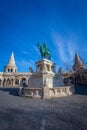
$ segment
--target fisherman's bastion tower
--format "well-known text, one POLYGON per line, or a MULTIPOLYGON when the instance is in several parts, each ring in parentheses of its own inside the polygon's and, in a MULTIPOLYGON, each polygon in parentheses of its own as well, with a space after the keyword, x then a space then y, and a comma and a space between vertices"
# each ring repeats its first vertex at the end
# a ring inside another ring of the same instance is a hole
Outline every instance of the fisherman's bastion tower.
POLYGON ((28 78, 30 74, 30 72, 17 72, 17 67, 15 62, 14 53, 12 52, 11 56, 7 64, 6 66, 5 64, 4 71, 5 72, 0 72, 0 86, 5 86, 3 87, 8 86, 23 86, 27 84, 28 82, 28 78))
POLYGON ((73 67, 73 73, 74 71, 73 75, 74 74, 73 76, 73 80, 74 84, 85 85, 87 85, 87 70, 86 66, 83 62, 78 54, 76 53, 75 55, 73 67))

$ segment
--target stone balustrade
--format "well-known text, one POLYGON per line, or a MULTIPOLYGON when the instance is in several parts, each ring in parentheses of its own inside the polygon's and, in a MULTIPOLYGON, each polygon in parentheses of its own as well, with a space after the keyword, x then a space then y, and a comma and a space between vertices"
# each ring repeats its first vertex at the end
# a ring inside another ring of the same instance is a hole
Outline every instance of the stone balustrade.
POLYGON ((73 87, 69 86, 60 87, 48 88, 46 85, 45 87, 37 88, 32 87, 34 88, 31 87, 30 89, 29 87, 21 88, 19 92, 20 92, 22 96, 27 96, 33 98, 43 98, 46 99, 51 98, 55 97, 53 98, 58 97, 68 96, 73 94, 73 87))
POLYGON ((27 89, 27 87, 23 89, 23 93, 25 97, 26 96, 33 98, 41 98, 42 96, 42 88, 30 88, 28 87, 27 89))
POLYGON ((59 97, 72 95, 72 93, 71 86, 65 86, 67 87, 63 86, 65 87, 57 87, 51 88, 49 89, 50 93, 49 91, 50 94, 50 97, 59 97))

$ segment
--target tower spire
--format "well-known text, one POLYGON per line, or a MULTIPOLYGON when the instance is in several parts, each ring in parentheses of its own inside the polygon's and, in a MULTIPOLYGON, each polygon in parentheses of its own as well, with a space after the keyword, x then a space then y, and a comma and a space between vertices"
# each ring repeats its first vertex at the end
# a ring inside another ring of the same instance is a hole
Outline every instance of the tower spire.
POLYGON ((7 72, 17 72, 17 67, 15 63, 14 53, 12 51, 12 53, 7 65, 5 66, 4 71, 7 72))
POLYGON ((81 59, 77 53, 76 51, 75 56, 73 67, 73 70, 77 71, 78 70, 82 69, 86 69, 86 67, 81 59))
POLYGON ((14 54, 13 51, 9 60, 8 65, 16 65, 15 62, 14 54))

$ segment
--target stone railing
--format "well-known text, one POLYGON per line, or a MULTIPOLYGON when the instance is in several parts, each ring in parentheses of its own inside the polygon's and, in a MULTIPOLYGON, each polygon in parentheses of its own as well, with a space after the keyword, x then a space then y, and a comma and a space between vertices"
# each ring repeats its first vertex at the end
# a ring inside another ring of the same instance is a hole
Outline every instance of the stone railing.
POLYGON ((41 98, 46 99, 58 97, 68 96, 73 94, 74 93, 73 90, 74 88, 72 86, 68 86, 60 87, 49 88, 46 86, 44 87, 38 88, 36 88, 32 87, 34 88, 30 87, 32 88, 27 87, 23 88, 24 87, 20 87, 18 94, 21 96, 25 96, 33 98, 41 98))
POLYGON ((42 98, 42 88, 27 88, 27 87, 23 89, 23 92, 24 96, 28 96, 32 98, 42 98))
POLYGON ((59 97, 72 95, 72 91, 71 86, 65 86, 67 87, 63 86, 65 87, 60 87, 50 88, 49 92, 50 90, 49 94, 50 92, 50 97, 59 97))

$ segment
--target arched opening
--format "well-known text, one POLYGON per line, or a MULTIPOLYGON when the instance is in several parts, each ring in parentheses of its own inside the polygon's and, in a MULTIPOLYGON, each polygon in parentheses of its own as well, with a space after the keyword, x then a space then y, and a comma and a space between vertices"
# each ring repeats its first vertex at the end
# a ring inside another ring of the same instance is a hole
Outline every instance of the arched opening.
POLYGON ((6 79, 4 79, 3 82, 3 86, 6 86, 6 79))
POLYGON ((8 72, 10 72, 10 69, 8 67, 8 72))
POLYGON ((19 85, 19 80, 17 79, 15 79, 15 85, 19 85))
POLYGON ((7 86, 11 86, 11 81, 8 77, 6 84, 7 86))
POLYGON ((22 78, 22 83, 23 87, 26 87, 26 78, 22 78))
POLYGON ((2 84, 2 80, 0 78, 0 87, 2 84))
POLYGON ((13 72, 13 69, 11 69, 11 72, 13 72))

